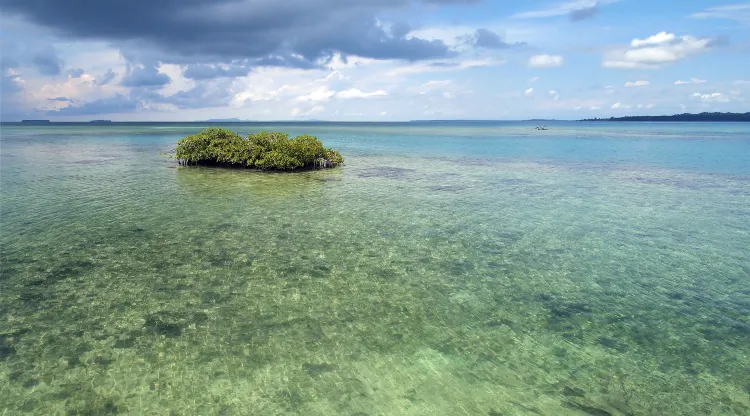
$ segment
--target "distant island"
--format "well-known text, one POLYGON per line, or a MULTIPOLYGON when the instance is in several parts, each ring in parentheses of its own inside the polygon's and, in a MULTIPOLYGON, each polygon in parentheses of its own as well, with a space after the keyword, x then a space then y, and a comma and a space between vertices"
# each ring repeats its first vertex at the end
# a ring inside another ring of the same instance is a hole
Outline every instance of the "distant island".
POLYGON ((22 120, 21 123, 24 124, 49 124, 50 122, 50 120, 22 120))
POLYGON ((181 166, 191 165, 245 168, 260 170, 285 171, 332 168, 343 164, 344 160, 340 153, 331 149, 324 148, 323 143, 314 136, 305 135, 289 138, 287 133, 259 132, 243 137, 227 129, 212 127, 178 141, 174 156, 181 166))
POLYGON ((580 121, 634 121, 638 122, 647 121, 667 121, 690 122, 750 122, 750 112, 742 113, 703 112, 699 114, 691 114, 687 113, 668 116, 669 115, 655 116, 632 116, 620 117, 598 118, 579 120, 580 121))
POLYGON ((91 124, 109 124, 113 122, 110 120, 92 120, 88 122, 91 124))

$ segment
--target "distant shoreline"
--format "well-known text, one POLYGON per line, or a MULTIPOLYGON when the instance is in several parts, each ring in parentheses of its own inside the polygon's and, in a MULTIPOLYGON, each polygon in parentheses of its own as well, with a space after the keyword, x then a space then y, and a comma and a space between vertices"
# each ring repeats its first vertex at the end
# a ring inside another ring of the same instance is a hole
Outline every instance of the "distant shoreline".
POLYGON ((579 121, 593 122, 610 121, 641 122, 666 121, 683 122, 750 122, 750 112, 744 113, 709 113, 706 112, 698 114, 691 114, 687 113, 674 115, 648 116, 634 116, 584 119, 579 121))

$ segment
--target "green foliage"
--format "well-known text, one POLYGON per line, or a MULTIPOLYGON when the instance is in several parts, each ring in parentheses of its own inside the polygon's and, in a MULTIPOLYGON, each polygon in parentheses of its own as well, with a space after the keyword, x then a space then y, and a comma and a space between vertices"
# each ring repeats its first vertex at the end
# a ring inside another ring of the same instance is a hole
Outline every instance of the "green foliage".
POLYGON ((252 134, 244 138, 233 132, 220 128, 209 128, 195 135, 189 136, 178 141, 175 157, 182 165, 203 165, 253 168, 265 170, 287 170, 321 168, 330 168, 343 164, 343 157, 337 151, 324 148, 322 143, 315 136, 303 135, 290 139, 286 133, 264 132, 252 134))

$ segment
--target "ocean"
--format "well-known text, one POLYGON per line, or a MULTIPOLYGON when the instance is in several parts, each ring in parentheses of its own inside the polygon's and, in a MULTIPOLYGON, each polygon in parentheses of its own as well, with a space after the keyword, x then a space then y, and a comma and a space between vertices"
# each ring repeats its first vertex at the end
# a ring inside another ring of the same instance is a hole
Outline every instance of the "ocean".
POLYGON ((748 415, 750 409, 750 126, 745 123, 671 123, 547 122, 548 131, 536 131, 532 122, 417 123, 238 123, 225 126, 242 134, 264 130, 315 135, 345 156, 345 167, 322 171, 272 173, 180 166, 166 156, 181 138, 208 126, 200 123, 1 125, 0 142, 0 414, 307 415, 748 415))

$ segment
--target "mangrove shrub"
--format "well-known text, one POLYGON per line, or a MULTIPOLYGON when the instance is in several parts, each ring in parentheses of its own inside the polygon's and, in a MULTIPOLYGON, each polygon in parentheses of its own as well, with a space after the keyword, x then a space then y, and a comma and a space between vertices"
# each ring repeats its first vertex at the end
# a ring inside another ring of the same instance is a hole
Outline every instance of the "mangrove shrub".
POLYGON ((199 165, 253 168, 264 170, 284 170, 330 168, 343 164, 343 158, 337 151, 324 148, 323 144, 314 136, 304 135, 291 138, 286 133, 268 132, 254 133, 245 138, 231 131, 220 128, 209 128, 197 134, 186 137, 178 141, 175 156, 181 165, 199 165))

